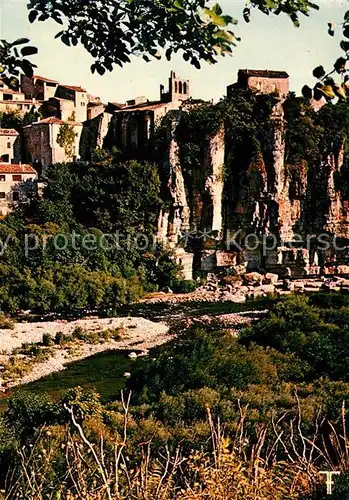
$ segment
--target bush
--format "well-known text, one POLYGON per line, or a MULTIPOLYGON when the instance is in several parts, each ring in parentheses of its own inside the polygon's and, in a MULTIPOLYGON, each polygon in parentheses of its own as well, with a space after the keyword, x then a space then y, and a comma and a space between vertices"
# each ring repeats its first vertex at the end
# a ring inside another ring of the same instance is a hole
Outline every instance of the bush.
POLYGON ((46 347, 53 345, 53 341, 51 335, 47 333, 44 333, 42 339, 42 345, 46 347))
POLYGON ((15 325, 15 323, 12 319, 8 318, 3 314, 0 314, 0 329, 14 329, 15 325))
POLYGON ((72 337, 75 339, 82 340, 86 340, 86 338, 87 332, 80 326, 76 326, 72 333, 72 337))
POLYGON ((189 293, 194 291, 197 287, 197 283, 193 280, 176 279, 172 284, 172 288, 175 293, 189 293))
POLYGON ((58 331, 60 332, 57 332, 54 338, 54 343, 57 345, 62 345, 64 343, 65 337, 62 331, 58 331))
POLYGON ((10 399, 8 408, 5 415, 6 420, 11 427, 16 431, 16 434, 23 435, 33 434, 36 428, 39 428, 41 425, 56 421, 58 416, 57 409, 50 399, 46 396, 34 393, 20 392, 10 399))

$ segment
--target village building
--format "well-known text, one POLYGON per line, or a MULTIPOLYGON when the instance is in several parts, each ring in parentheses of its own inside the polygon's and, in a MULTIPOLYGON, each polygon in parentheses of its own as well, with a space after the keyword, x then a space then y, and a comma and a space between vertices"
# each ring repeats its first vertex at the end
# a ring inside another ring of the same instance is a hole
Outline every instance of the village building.
POLYGON ((16 157, 20 157, 20 142, 19 133, 14 129, 0 129, 0 163, 12 163, 16 157))
POLYGON ((35 103, 31 100, 26 99, 24 94, 21 92, 13 90, 6 88, 0 88, 0 112, 5 113, 18 112, 22 115, 30 111, 35 103))
POLYGON ((29 77, 22 75, 21 78, 21 87, 22 91, 25 95, 26 99, 34 99, 40 101, 44 101, 50 98, 55 96, 56 90, 59 82, 48 78, 36 75, 29 77))
POLYGON ((0 77, 0 112, 5 113, 18 112, 22 116, 31 111, 35 105, 35 100, 27 98, 25 94, 22 90, 17 90, 11 89, 0 77))
POLYGON ((79 147, 82 130, 82 123, 74 121, 65 121, 55 117, 49 117, 22 128, 22 133, 23 140, 22 149, 22 160, 28 163, 32 163, 38 171, 41 171, 51 164, 60 163, 68 161, 75 161, 79 156, 79 147), (65 123, 75 132, 75 139, 73 149, 73 155, 68 157, 64 147, 60 146, 57 141, 61 128, 65 123))
POLYGON ((289 94, 289 75, 284 71, 264 70, 242 69, 238 71, 238 78, 237 82, 227 87, 227 93, 228 97, 235 89, 243 89, 245 90, 250 89, 261 93, 270 94, 275 94, 283 99, 289 94))
POLYGON ((37 179, 37 173, 31 165, 19 164, 14 164, 0 163, 0 216, 6 216, 15 206, 28 200, 28 193, 33 187, 33 183, 35 183, 37 179), (28 183, 32 185, 28 189, 28 183))
POLYGON ((182 79, 176 76, 175 72, 171 71, 169 79, 168 91, 165 91, 164 86, 160 84, 160 99, 156 101, 150 101, 143 96, 127 101, 126 105, 114 110, 110 125, 112 137, 120 149, 133 148, 142 148, 147 144, 155 127, 166 114, 172 110, 178 110, 184 102, 190 98, 190 89, 189 80, 182 79))

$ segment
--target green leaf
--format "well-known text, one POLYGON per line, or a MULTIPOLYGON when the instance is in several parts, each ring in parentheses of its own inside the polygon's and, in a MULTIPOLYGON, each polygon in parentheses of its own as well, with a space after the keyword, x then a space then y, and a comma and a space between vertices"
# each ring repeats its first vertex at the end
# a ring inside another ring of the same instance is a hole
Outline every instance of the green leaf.
POLYGON ((225 41, 229 43, 233 43, 236 39, 235 37, 232 33, 222 30, 218 30, 213 34, 213 38, 216 39, 225 41))
POLYGON ((70 40, 68 35, 66 34, 64 34, 61 36, 61 40, 65 45, 70 46, 70 40))
POLYGON ((316 78, 322 78, 326 73, 323 67, 324 66, 317 66, 313 71, 313 76, 316 78))
POLYGON ((33 67, 34 67, 29 61, 25 60, 21 61, 20 65, 23 71, 27 77, 32 77, 34 72, 33 71, 33 67))
POLYGON ((343 87, 343 86, 338 84, 333 87, 334 93, 340 98, 345 99, 347 98, 346 94, 345 87, 343 87))
POLYGON ((340 46, 343 51, 348 52, 349 50, 349 41, 342 40, 340 43, 340 46))
POLYGON ((311 99, 313 94, 312 90, 309 86, 305 85, 304 85, 302 89, 302 95, 307 99, 311 99))
POLYGON ((21 38, 16 40, 9 45, 12 47, 18 45, 25 44, 29 42, 30 40, 27 38, 21 38))
POLYGON ((247 8, 244 8, 243 13, 243 17, 246 23, 249 23, 250 21, 250 13, 251 13, 249 8, 245 7, 247 8))
POLYGON ((222 14, 222 10, 219 4, 217 2, 212 8, 211 10, 216 14, 219 16, 222 14))
POLYGON ((298 28, 300 25, 300 24, 297 14, 293 13, 292 14, 291 12, 290 17, 292 21, 294 26, 298 28))
POLYGON ((175 0, 173 4, 174 7, 178 10, 184 10, 184 7, 181 1, 179 0, 175 0))
POLYGON ((36 47, 30 46, 28 46, 23 48, 22 47, 21 52, 22 56, 30 56, 38 53, 38 49, 36 47))
POLYGON ((333 23, 328 23, 328 33, 330 36, 334 36, 335 32, 335 24, 333 23))
POLYGON ((31 10, 28 16, 29 22, 32 23, 35 21, 38 15, 38 11, 34 10, 31 10))
POLYGON ((52 17, 58 24, 63 25, 63 21, 58 13, 54 13, 53 15, 52 13, 52 17))
POLYGON ((223 17, 218 16, 216 13, 209 9, 205 8, 203 10, 206 15, 210 17, 212 23, 217 26, 226 26, 226 22, 223 17))
POLYGON ((333 87, 329 85, 325 85, 318 89, 325 95, 325 96, 331 99, 333 99, 335 96, 335 94, 333 90, 333 87))
POLYGON ((342 57, 341 57, 339 58, 338 58, 334 65, 334 68, 337 73, 342 73, 344 70, 345 72, 346 60, 346 59, 342 57))
POLYGON ((323 98, 323 93, 320 91, 321 85, 320 83, 319 86, 317 84, 314 88, 314 98, 317 102, 318 101, 323 98))
POLYGON ((99 74, 99 75, 103 76, 104 75, 106 70, 105 69, 102 65, 98 64, 96 64, 96 69, 99 74))
POLYGON ((217 55, 221 55, 223 50, 221 46, 217 45, 213 45, 212 47, 212 51, 213 49, 217 55))
POLYGON ((198 69, 202 68, 201 67, 200 62, 196 59, 198 58, 193 57, 191 60, 191 64, 195 66, 198 69))

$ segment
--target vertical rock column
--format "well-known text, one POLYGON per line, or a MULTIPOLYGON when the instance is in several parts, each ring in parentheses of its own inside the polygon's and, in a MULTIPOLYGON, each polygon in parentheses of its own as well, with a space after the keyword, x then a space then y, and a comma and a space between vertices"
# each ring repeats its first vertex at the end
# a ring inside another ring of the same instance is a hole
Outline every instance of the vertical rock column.
POLYGON ((172 246, 176 245, 182 231, 187 231, 190 226, 190 211, 187 200, 183 175, 180 162, 179 147, 175 135, 175 131, 178 123, 178 119, 174 117, 169 131, 170 135, 167 163, 168 181, 168 185, 169 191, 172 197, 172 204, 169 212, 161 212, 158 223, 158 236, 162 241, 166 241, 172 246))
POLYGON ((212 214, 211 231, 217 231, 219 236, 221 235, 222 227, 222 199, 224 176, 224 165, 225 143, 225 139, 224 128, 222 127, 215 136, 209 140, 205 154, 205 171, 212 172, 206 177, 205 188, 208 192, 211 198, 212 208, 212 214))
POLYGON ((348 215, 344 209, 339 191, 335 184, 335 175, 340 173, 344 158, 344 145, 342 145, 337 154, 332 153, 328 155, 327 159, 328 171, 327 190, 327 194, 329 205, 327 214, 325 214, 326 222, 324 229, 329 232, 335 234, 339 237, 349 238, 348 224, 342 222, 348 222, 348 215))
MULTIPOLYGON (((301 222, 302 209, 303 201, 301 196, 297 196, 297 199, 290 199, 290 179, 286 171, 285 160, 284 115, 282 105, 282 100, 275 106, 272 117, 275 121, 274 148, 274 172, 275 178, 274 193, 274 198, 278 207, 278 216, 277 223, 279 236, 282 242, 294 241, 294 225, 301 222)), ((305 198, 307 179, 306 169, 303 169, 302 174, 301 186, 299 186, 303 193, 305 198)))

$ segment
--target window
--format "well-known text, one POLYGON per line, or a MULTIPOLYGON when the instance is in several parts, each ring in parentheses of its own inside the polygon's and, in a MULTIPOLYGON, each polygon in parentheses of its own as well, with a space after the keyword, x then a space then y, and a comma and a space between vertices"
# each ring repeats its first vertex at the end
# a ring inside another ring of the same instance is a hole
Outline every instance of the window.
POLYGON ((0 160, 3 163, 9 163, 10 161, 10 155, 8 154, 3 154, 5 155, 1 155, 0 160))
POLYGON ((14 191, 12 195, 13 202, 14 201, 19 201, 19 191, 14 191))
POLYGON ((176 80, 175 82, 175 93, 179 92, 178 91, 178 85, 176 80))
POLYGON ((6 176, 2 174, 1 176, 0 174, 0 182, 4 182, 6 180, 6 176))
POLYGON ((12 178, 13 181, 17 182, 21 182, 22 180, 22 176, 20 175, 13 175, 12 178))
POLYGON ((6 197, 6 193, 4 192, 0 192, 0 199, 5 199, 6 197))
POLYGON ((183 84, 183 93, 186 94, 187 94, 187 84, 185 81, 183 84))
POLYGON ((11 147, 11 142, 7 142, 7 148, 10 149, 11 147))
POLYGON ((182 83, 180 80, 179 85, 179 93, 182 94, 182 83))
POLYGON ((3 96, 3 100, 13 100, 13 95, 11 94, 5 94, 4 92, 3 96))

